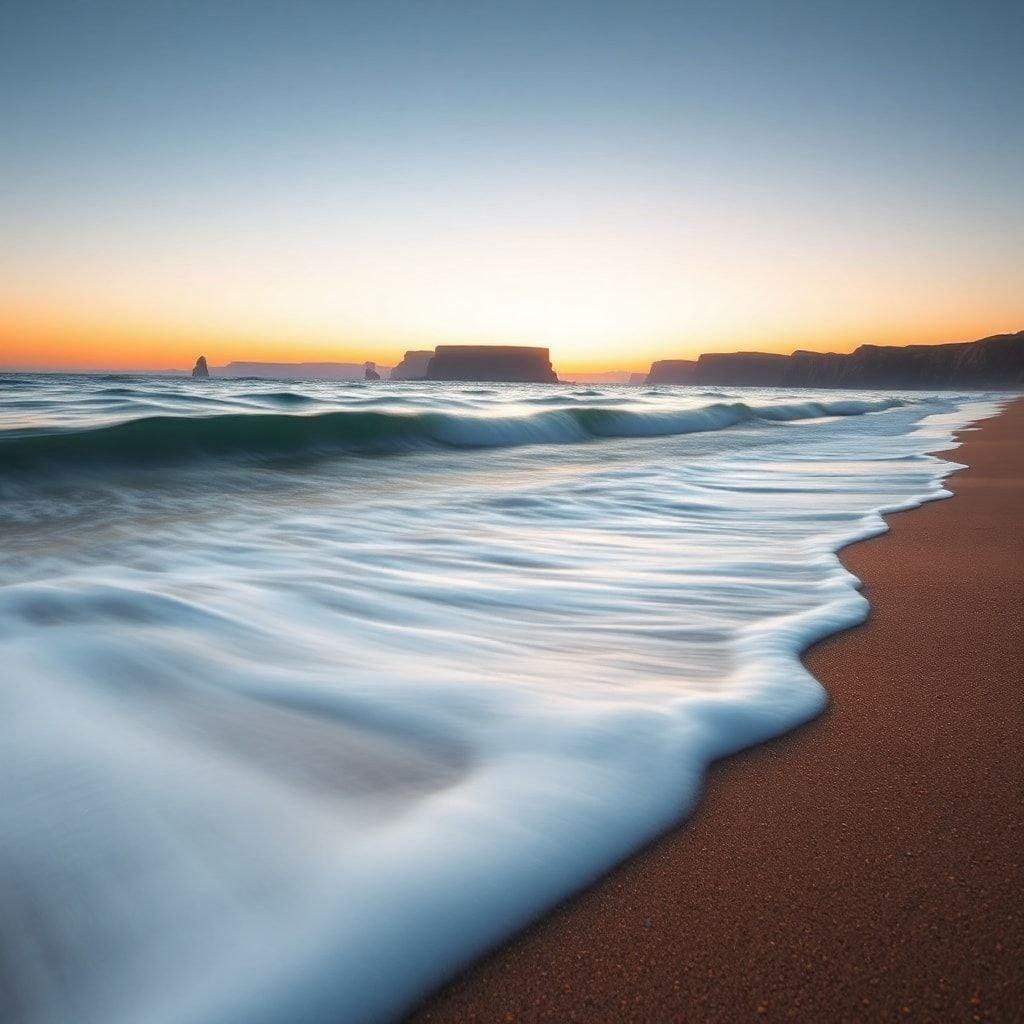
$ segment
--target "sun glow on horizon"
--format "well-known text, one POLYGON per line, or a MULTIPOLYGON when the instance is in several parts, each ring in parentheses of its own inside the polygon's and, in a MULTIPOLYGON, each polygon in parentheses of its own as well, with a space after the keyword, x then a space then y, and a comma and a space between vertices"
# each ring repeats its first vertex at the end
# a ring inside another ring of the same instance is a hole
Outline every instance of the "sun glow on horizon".
POLYGON ((171 14, 144 6, 116 18, 70 9, 56 19, 25 9, 0 34, 9 115, 0 205, 0 367, 186 369, 201 350, 215 366, 234 360, 398 362, 404 351, 449 343, 545 345, 561 373, 644 369, 655 359, 743 349, 848 351, 862 343, 899 344, 965 340, 1024 327, 1024 147, 1016 129, 1022 68, 1012 34, 995 18, 913 18, 856 9, 784 19, 752 6, 738 31, 734 13, 590 5, 583 20, 560 4, 530 12, 409 9, 397 20, 342 5, 312 5, 298 17, 263 9, 206 14, 202 5, 182 4, 171 14))
MULTIPOLYGON (((785 226, 776 216, 738 222, 723 199, 722 209, 681 209, 667 226, 656 211, 623 209, 624 203, 547 213, 548 228, 511 230, 499 221, 450 222, 444 233, 402 224, 398 218, 343 240, 325 221, 278 213, 284 224, 265 238, 244 238, 245 260, 235 258, 240 242, 211 237, 198 222, 97 245, 87 236, 53 226, 48 244, 29 252, 5 275, 10 286, 0 301, 0 367, 186 369, 201 350, 215 366, 235 360, 398 362, 405 351, 449 343, 545 345, 561 373, 646 369, 655 358, 691 358, 708 351, 813 349, 847 352, 862 343, 901 344, 967 340, 1024 326, 1024 309, 1007 260, 1000 274, 988 252, 975 254, 972 268, 961 250, 957 264, 915 264, 908 249, 898 277, 879 273, 868 252, 877 237, 830 256, 812 222, 792 220, 785 250, 776 248, 785 226)), ((907 246, 909 240, 889 234, 886 244, 907 246)), ((530 197, 519 196, 518 209, 529 209, 530 197)))
POLYGON ((402 339, 327 336, 301 338, 224 332, 214 329, 183 328, 176 330, 98 321, 62 324, 47 316, 0 323, 0 370, 61 371, 188 371, 199 354, 205 354, 213 367, 236 361, 283 362, 374 362, 383 367, 397 364, 407 350, 431 349, 438 344, 510 344, 548 346, 554 366, 563 379, 577 373, 612 371, 646 372, 657 359, 693 359, 705 352, 757 351, 788 354, 798 349, 846 353, 865 343, 887 345, 932 344, 969 340, 1022 329, 1022 323, 1005 317, 969 318, 958 326, 947 323, 913 331, 904 328, 826 337, 813 333, 775 337, 752 334, 696 340, 679 331, 677 338, 659 344, 594 346, 589 355, 580 355, 578 346, 562 345, 542 337, 480 337, 472 334, 402 339))

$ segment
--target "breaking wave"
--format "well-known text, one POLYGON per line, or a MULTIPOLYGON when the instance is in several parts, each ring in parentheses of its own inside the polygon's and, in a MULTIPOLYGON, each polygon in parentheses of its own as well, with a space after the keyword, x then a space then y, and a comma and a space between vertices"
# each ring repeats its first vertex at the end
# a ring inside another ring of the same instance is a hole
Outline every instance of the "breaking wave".
POLYGON ((79 469, 92 463, 128 462, 153 464, 216 457, 247 461, 299 456, 311 457, 347 453, 379 454, 435 446, 458 448, 500 448, 534 444, 574 444, 600 439, 668 436, 719 430, 754 421, 787 422, 879 412, 906 404, 901 399, 890 398, 875 400, 845 400, 753 405, 742 402, 718 402, 694 409, 648 411, 600 406, 576 406, 523 415, 502 416, 453 413, 345 410, 309 415, 278 413, 235 413, 201 416, 150 416, 88 429, 0 435, 0 462, 7 471, 29 472, 57 463, 73 463, 79 469))
POLYGON ((156 380, 55 375, 0 378, 0 775, 0 1020, 5 1024, 373 1024, 400 1019, 429 989, 677 823, 694 807, 710 762, 792 728, 822 710, 826 695, 798 658, 809 642, 862 621, 868 604, 833 552, 884 528, 881 513, 943 496, 942 479, 954 466, 925 454, 952 444, 953 431, 994 410, 991 401, 861 393, 706 392, 558 386, 473 388, 437 384, 156 380))

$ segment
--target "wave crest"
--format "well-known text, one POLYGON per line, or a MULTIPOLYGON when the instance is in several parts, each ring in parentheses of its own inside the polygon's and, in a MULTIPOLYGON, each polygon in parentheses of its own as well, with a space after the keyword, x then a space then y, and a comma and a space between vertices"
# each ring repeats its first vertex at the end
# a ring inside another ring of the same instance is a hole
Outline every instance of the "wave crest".
POLYGON ((599 439, 667 436, 717 430, 756 420, 781 422, 878 412, 905 404, 893 398, 874 401, 847 400, 752 406, 742 402, 716 403, 693 409, 673 411, 647 411, 600 406, 576 406, 517 416, 488 416, 436 412, 334 411, 310 415, 279 413, 232 413, 200 417, 152 416, 85 430, 0 436, 0 459, 5 471, 27 472, 55 463, 87 464, 118 462, 155 464, 211 458, 245 461, 355 453, 376 454, 439 446, 457 448, 510 447, 519 445, 580 443, 599 439))

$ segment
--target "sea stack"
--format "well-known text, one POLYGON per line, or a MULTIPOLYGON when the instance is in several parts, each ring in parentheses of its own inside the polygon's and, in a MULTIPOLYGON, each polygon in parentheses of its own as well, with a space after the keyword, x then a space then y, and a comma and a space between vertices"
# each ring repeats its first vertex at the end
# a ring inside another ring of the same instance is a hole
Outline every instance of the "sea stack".
POLYGON ((539 347, 471 345, 439 345, 427 367, 426 379, 441 381, 505 382, 526 383, 558 383, 558 378, 551 364, 548 349, 539 347))
POLYGON ((379 381, 381 378, 380 373, 377 371, 375 362, 367 361, 364 365, 364 379, 368 381, 379 381))
POLYGON ((192 378, 210 378, 206 357, 200 354, 192 371, 192 378))

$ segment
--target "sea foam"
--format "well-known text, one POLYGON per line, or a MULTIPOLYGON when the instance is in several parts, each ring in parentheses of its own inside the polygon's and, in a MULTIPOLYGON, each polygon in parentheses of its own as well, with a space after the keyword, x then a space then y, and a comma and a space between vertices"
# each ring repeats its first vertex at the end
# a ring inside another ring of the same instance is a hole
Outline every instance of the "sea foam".
POLYGON ((391 1020, 463 964, 603 872, 693 809, 708 763, 817 715, 828 698, 798 657, 813 640, 863 620, 868 605, 834 553, 845 543, 884 530, 882 513, 941 496, 950 464, 926 453, 950 446, 952 431, 995 410, 993 402, 950 395, 723 393, 583 389, 204 383, 202 392, 173 381, 18 378, 0 417, 0 451, 22 453, 0 464, 5 548, 0 556, 0 662, 3 666, 0 831, 0 1018, 14 1022, 275 1024, 391 1020), (417 424, 418 442, 354 451, 336 438, 396 420, 417 424))

